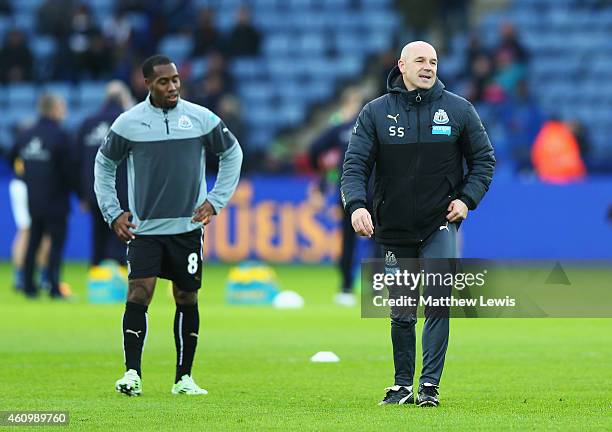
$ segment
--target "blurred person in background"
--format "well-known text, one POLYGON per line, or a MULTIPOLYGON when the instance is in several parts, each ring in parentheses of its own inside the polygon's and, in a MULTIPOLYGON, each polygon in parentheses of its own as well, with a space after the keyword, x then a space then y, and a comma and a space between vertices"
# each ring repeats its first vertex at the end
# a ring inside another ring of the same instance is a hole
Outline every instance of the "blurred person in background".
MULTIPOLYGON (((119 115, 133 105, 132 97, 127 86, 122 81, 112 81, 106 87, 106 98, 101 108, 94 114, 84 120, 77 134, 76 145, 77 160, 80 176, 79 192, 82 210, 91 212, 92 224, 91 228, 92 244, 91 265, 97 265, 105 259, 112 259, 125 266, 125 245, 110 231, 97 206, 97 202, 94 190, 94 165, 97 152, 108 132, 111 125, 119 115)), ((127 171, 125 161, 118 168, 116 187, 121 208, 127 208, 127 171)))
POLYGON ((8 16, 12 15, 13 11, 12 2, 9 0, 0 0, 0 15, 8 16))
MULTIPOLYGON (((24 265, 30 234, 31 219, 28 206, 28 197, 27 186, 23 178, 24 174, 24 164, 23 160, 15 155, 13 163, 13 168, 15 177, 9 182, 9 193, 11 208, 16 228, 16 231, 12 246, 12 261, 14 272, 14 288, 18 291, 24 291, 24 265)), ((49 284, 47 264, 50 245, 50 239, 48 235, 44 235, 38 251, 36 260, 40 273, 40 285, 44 288, 49 288, 49 284)))
MULTIPOLYGON (((225 94, 218 99, 217 110, 217 114, 222 118, 228 129, 232 131, 234 135, 241 144, 243 155, 243 161, 242 172, 249 171, 250 165, 254 162, 249 160, 250 156, 248 147, 245 143, 244 139, 244 135, 245 128, 241 112, 240 100, 235 95, 229 94, 225 94)), ((219 164, 218 156, 207 149, 206 154, 206 166, 207 172, 214 173, 218 172, 219 164)))
POLYGON ((229 53, 228 54, 234 57, 253 57, 259 55, 262 36, 259 30, 252 24, 250 10, 245 6, 241 6, 236 13, 236 23, 229 35, 227 44, 229 53))
POLYGON ((37 28, 41 33, 52 36, 60 40, 67 38, 70 33, 72 23, 68 16, 71 16, 75 4, 75 0, 45 0, 40 6, 37 11, 37 28))
POLYGON ((110 44, 101 31, 89 6, 81 4, 75 8, 71 20, 71 26, 67 44, 61 48, 69 51, 64 53, 70 61, 66 64, 57 66, 62 75, 74 80, 84 79, 101 79, 111 72, 113 68, 113 51, 110 44))
POLYGON ((493 75, 494 69, 490 53, 481 45, 480 38, 476 35, 471 35, 469 42, 466 61, 466 67, 464 73, 465 77, 469 80, 469 85, 467 91, 467 98, 472 102, 478 102, 484 99, 485 91, 491 80, 493 75))
POLYGON ((12 29, 6 35, 4 39, 4 44, 0 52, 0 71, 2 71, 1 82, 15 82, 32 81, 33 58, 25 33, 19 29, 12 29))
MULTIPOLYGON (((368 103, 362 110, 354 127, 344 161, 341 189, 342 202, 355 231, 362 236, 375 236, 385 258, 385 272, 399 270, 397 259, 421 259, 424 272, 436 274, 453 273, 453 258, 457 258, 457 229, 470 210, 474 210, 486 193, 492 180, 495 164, 493 148, 477 113, 468 101, 446 90, 444 84, 437 78, 438 60, 436 50, 429 43, 418 41, 407 44, 402 50, 397 66, 388 77, 388 94, 368 103), (367 184, 375 165, 374 220, 366 208, 367 184), (464 162, 468 168, 464 174, 464 162)), ((419 406, 438 406, 438 389, 444 365, 449 335, 449 308, 426 308, 422 339, 423 365, 416 399, 413 390, 416 349, 416 309, 409 307, 391 307, 391 334, 395 371, 394 385, 388 388, 381 405, 415 403, 419 406)), ((424 288, 424 297, 449 298, 450 287, 428 284, 424 288)), ((389 289, 389 296, 397 295, 397 291, 389 289)))
MULTIPOLYGON (((309 151, 309 157, 311 166, 320 173, 319 190, 322 195, 326 193, 328 184, 333 184, 334 188, 339 188, 339 179, 346 150, 358 114, 363 104, 364 99, 361 91, 356 88, 348 88, 342 93, 341 104, 336 120, 316 138, 309 151)), ((354 259, 357 236, 352 226, 350 216, 342 211, 342 241, 341 254, 338 263, 338 267, 341 274, 341 281, 340 292, 335 296, 334 301, 338 305, 350 307, 356 305, 356 299, 353 292, 354 278, 354 259)))
POLYGON ((162 29, 163 34, 188 33, 193 27, 195 23, 195 19, 194 18, 196 14, 192 0, 166 0, 159 2, 154 2, 162 29))
POLYGON ((536 138, 531 151, 532 163, 539 178, 543 181, 551 183, 563 184, 581 180, 587 175, 580 144, 576 135, 578 124, 574 122, 565 122, 558 119, 551 119, 545 123, 536 138))
POLYGON ((44 234, 49 234, 51 242, 48 263, 50 289, 49 293, 52 298, 63 298, 59 284, 63 250, 66 236, 67 220, 70 208, 69 203, 70 192, 74 185, 75 170, 69 135, 60 125, 65 116, 66 106, 63 97, 50 93, 45 93, 39 98, 38 106, 40 117, 37 123, 21 132, 17 137, 14 149, 14 159, 20 158, 23 162, 23 178, 27 186, 28 206, 31 219, 30 233, 24 266, 24 293, 29 297, 36 297, 39 289, 34 280, 35 258, 44 234))
POLYGON ((497 117, 502 123, 507 134, 507 140, 514 165, 515 171, 523 173, 528 173, 533 170, 531 160, 531 147, 544 121, 544 115, 537 102, 531 95, 526 81, 524 80, 518 83, 516 94, 502 103, 497 112, 497 117))
POLYGON ((193 33, 194 46, 190 57, 199 57, 204 56, 214 51, 222 51, 224 48, 222 38, 216 27, 214 17, 214 13, 209 9, 204 8, 198 12, 197 21, 193 33))
POLYGON ((505 53, 511 58, 513 62, 520 64, 527 64, 529 59, 529 54, 520 41, 517 33, 513 25, 508 22, 504 22, 500 27, 500 42, 496 49, 496 54, 505 53))

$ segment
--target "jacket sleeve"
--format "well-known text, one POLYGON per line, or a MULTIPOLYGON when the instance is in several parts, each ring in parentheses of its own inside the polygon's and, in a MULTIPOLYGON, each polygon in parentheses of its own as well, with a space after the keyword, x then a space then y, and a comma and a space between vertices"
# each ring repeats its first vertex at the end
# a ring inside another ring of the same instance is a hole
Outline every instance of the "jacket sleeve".
POLYGON ((116 133, 111 129, 96 156, 94 170, 94 189, 100 210, 105 221, 111 226, 114 220, 123 213, 118 199, 115 185, 116 177, 116 170, 121 161, 127 156, 129 149, 129 145, 127 140, 116 133))
POLYGON ((467 173, 459 190, 459 197, 467 206, 470 210, 474 210, 487 192, 493 176, 496 161, 494 155, 494 151, 483 125, 475 109, 471 103, 468 104, 464 126, 461 134, 459 140, 466 163, 467 167, 467 173))
POLYGON ((357 209, 366 207, 366 194, 368 181, 373 168, 378 146, 378 140, 376 134, 376 129, 371 110, 371 105, 367 104, 362 110, 353 129, 345 156, 341 181, 341 197, 345 211, 350 215, 357 209))
MULTIPOLYGON (((216 127, 205 137, 205 146, 219 157, 219 168, 216 180, 213 188, 207 196, 207 200, 211 203, 217 214, 226 206, 233 194, 238 184, 242 165, 243 155, 239 142, 221 120, 216 127)), ((205 187, 205 177, 204 177, 201 187, 205 187)))

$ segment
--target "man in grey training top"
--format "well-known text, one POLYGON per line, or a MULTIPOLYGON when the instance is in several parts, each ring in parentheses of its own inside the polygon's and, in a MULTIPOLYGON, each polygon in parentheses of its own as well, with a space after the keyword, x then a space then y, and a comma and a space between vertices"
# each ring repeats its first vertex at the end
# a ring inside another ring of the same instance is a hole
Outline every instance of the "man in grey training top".
POLYGON ((116 118, 96 157, 94 189, 101 212, 118 237, 128 243, 127 258, 129 285, 125 312, 123 316, 123 343, 126 374, 116 382, 116 390, 129 396, 141 394, 141 359, 148 328, 147 310, 152 298, 157 277, 171 280, 176 307, 174 330, 177 357, 175 382, 171 393, 195 395, 208 393, 195 383, 190 374, 200 329, 197 294, 201 284, 203 249, 203 227, 228 203, 238 183, 242 159, 242 151, 235 137, 215 114, 203 107, 179 98, 180 80, 175 64, 166 56, 154 55, 143 63, 142 70, 149 93, 147 99, 116 118), (115 189, 116 166, 127 157, 129 211, 121 210, 115 189), (205 171, 205 148, 219 155, 219 172, 213 189, 207 194, 205 171))

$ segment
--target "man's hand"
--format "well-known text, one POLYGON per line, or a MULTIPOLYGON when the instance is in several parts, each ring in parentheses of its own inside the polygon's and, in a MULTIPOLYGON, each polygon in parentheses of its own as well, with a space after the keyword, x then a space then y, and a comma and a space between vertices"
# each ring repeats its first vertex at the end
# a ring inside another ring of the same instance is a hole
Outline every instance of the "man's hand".
POLYGON ((455 222, 463 220, 467 218, 468 208, 465 203, 458 199, 454 199, 449 205, 447 209, 448 213, 446 219, 450 222, 455 222))
POLYGON ((371 216, 369 212, 364 208, 359 208, 352 213, 351 218, 351 222, 354 229, 357 234, 364 236, 371 237, 374 233, 374 228, 371 216))
POLYGON ((205 226, 211 221, 213 216, 217 213, 212 205, 207 199, 205 202, 194 210, 193 215, 192 222, 196 223, 201 221, 205 226))
POLYGON ((125 242, 135 239, 135 235, 130 231, 130 228, 135 229, 138 227, 129 221, 131 214, 130 212, 124 212, 114 220, 112 224, 113 229, 118 238, 125 242))

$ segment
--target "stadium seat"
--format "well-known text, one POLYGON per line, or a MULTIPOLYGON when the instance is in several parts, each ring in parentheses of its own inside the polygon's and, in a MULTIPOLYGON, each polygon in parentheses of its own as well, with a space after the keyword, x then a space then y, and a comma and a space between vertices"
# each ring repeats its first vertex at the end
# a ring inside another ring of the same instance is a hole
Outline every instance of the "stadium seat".
POLYGON ((190 61, 190 79, 195 80, 199 80, 205 76, 208 69, 208 62, 206 58, 195 58, 190 61))
POLYGON ((268 72, 268 66, 265 60, 257 58, 235 58, 230 64, 230 70, 235 76, 239 76, 246 79, 260 78, 265 76, 268 72))
POLYGON ((79 101, 79 105, 81 108, 85 108, 93 106, 95 107, 99 106, 104 99, 105 95, 105 91, 107 83, 99 81, 84 81, 80 83, 78 89, 79 101))
POLYGON ((191 36, 183 35, 168 35, 162 39, 159 45, 159 51, 165 54, 174 60, 175 62, 180 63, 186 60, 191 53, 193 46, 193 39, 191 36))
POLYGON ((15 109, 27 108, 32 109, 36 107, 37 93, 38 93, 36 87, 32 84, 10 84, 7 88, 8 103, 12 110, 15 109))

